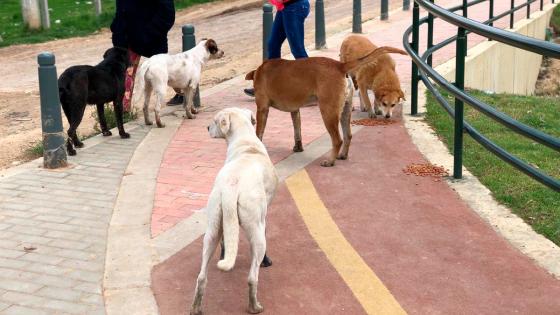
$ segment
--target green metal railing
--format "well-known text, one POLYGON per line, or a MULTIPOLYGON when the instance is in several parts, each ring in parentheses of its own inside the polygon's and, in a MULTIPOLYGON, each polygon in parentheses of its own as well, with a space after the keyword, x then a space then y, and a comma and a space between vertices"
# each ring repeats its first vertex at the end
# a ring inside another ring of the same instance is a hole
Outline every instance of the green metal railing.
POLYGON ((530 17, 531 4, 540 1, 540 10, 544 8, 543 0, 529 0, 516 6, 514 0, 511 1, 510 9, 495 16, 493 0, 475 0, 471 1, 463 0, 462 4, 446 9, 434 4, 434 0, 414 0, 413 13, 413 25, 406 30, 403 37, 403 45, 412 58, 411 107, 411 115, 418 115, 418 84, 421 80, 426 87, 435 97, 438 102, 454 119, 454 165, 453 176, 458 179, 462 177, 462 164, 463 136, 465 132, 489 151, 516 168, 552 189, 560 192, 560 181, 542 172, 536 168, 514 156, 484 136, 463 119, 463 105, 467 104, 510 129, 524 136, 560 152, 560 139, 549 135, 517 121, 503 113, 473 97, 464 91, 464 80, 465 60, 467 49, 467 35, 471 32, 496 41, 518 48, 552 58, 560 58, 560 45, 528 37, 504 30, 492 27, 494 21, 510 16, 510 28, 513 28, 514 15, 518 11, 526 8, 526 18, 530 17), (456 41, 456 75, 454 84, 449 82, 432 68, 432 54, 436 51, 456 41), (437 44, 433 44, 433 22, 436 17, 458 27, 457 35, 448 38, 437 44), (468 8, 484 2, 489 2, 489 19, 483 22, 478 22, 467 18, 468 8), (421 56, 419 50, 419 29, 422 24, 427 24, 427 49, 421 56), (432 81, 455 97, 455 103, 453 108, 441 94, 432 81), (419 18, 420 7, 428 12, 427 17, 419 18), (457 11, 462 11, 463 16, 453 13, 457 11), (408 42, 411 36, 413 41, 408 42))

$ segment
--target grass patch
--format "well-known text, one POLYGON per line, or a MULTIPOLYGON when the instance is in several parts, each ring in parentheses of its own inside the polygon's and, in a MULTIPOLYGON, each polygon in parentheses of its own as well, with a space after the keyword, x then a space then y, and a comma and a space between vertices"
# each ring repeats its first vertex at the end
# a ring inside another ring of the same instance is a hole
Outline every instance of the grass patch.
POLYGON ((31 160, 34 159, 38 158, 43 156, 44 151, 44 147, 42 141, 38 141, 25 150, 25 157, 31 160))
MULTIPOLYGON (((50 11, 51 28, 47 30, 41 30, 31 31, 24 27, 23 23, 20 0, 0 0, 0 35, 3 39, 0 43, 0 47, 26 43, 38 43, 57 39, 88 35, 97 31, 105 27, 109 27, 115 12, 115 0, 102 0, 102 14, 96 17, 94 6, 91 0, 80 0, 76 1, 64 0, 51 0, 48 2, 50 11)), ((215 0, 175 0, 176 11, 196 4, 214 1, 215 0)))
MULTIPOLYGON (((496 200, 505 205, 531 225, 535 231, 543 235, 560 246, 560 194, 548 188, 522 173, 492 154, 467 135, 464 137, 464 165, 487 187, 491 190, 496 200)), ((465 120, 487 137, 508 151, 553 177, 560 178, 560 154, 555 151, 515 133, 466 105, 465 107, 465 120)), ((470 94, 519 121, 556 137, 560 137, 560 104, 558 98, 518 96, 503 94, 491 95, 478 91, 470 91, 470 94)), ((430 93, 427 93, 427 121, 452 152, 453 146, 453 121, 430 93)), ((453 105, 453 97, 442 91, 442 95, 453 105)))
MULTIPOLYGON (((118 126, 117 124, 114 111, 114 107, 109 104, 105 104, 104 114, 108 129, 112 129, 118 126)), ((123 122, 126 123, 130 121, 136 120, 138 116, 137 110, 133 107, 131 112, 124 112, 123 117, 123 122)), ((99 122, 99 118, 96 110, 91 114, 96 122, 94 126, 95 133, 101 133, 99 122)))
POLYGON ((550 23, 556 30, 560 29, 560 5, 557 5, 554 9, 551 18, 550 23))

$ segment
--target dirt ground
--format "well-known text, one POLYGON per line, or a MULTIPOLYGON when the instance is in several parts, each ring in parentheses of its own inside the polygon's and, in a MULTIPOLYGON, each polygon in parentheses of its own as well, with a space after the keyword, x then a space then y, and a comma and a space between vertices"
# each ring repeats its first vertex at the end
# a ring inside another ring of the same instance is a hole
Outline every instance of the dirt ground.
MULTIPOLYGON (((111 32, 105 29, 90 36, 60 40, 38 44, 12 46, 0 49, 0 68, 2 72, 0 83, 0 149, 0 169, 19 164, 31 158, 25 151, 41 140, 41 128, 38 89, 36 55, 43 51, 49 51, 55 54, 58 74, 71 65, 98 63, 104 51, 111 46, 111 32)), ((217 61, 210 62, 204 70, 201 90, 251 70, 260 64, 262 51, 262 8, 263 0, 224 0, 196 6, 177 12, 175 25, 169 34, 169 53, 179 53, 181 48, 181 26, 188 23, 195 25, 197 38, 213 38, 225 52, 225 57, 217 61)), ((352 1, 324 0, 328 35, 351 27, 352 1)), ((82 135, 93 134, 94 118, 94 106, 89 106, 78 131, 82 135)), ((379 0, 363 1, 363 21, 367 20, 379 15, 379 0)), ((311 15, 306 19, 306 43, 311 46, 314 42, 314 2, 312 1, 311 15)), ((284 44, 285 53, 289 52, 288 45, 284 44)), ((62 118, 67 129, 65 117, 62 118)), ((168 94, 172 95, 171 89, 168 94)))
MULTIPOLYGON (((535 94, 541 96, 560 96, 560 60, 552 58, 544 58, 543 61, 536 86, 535 94)), ((560 37, 555 39, 556 43, 560 44, 560 37)))

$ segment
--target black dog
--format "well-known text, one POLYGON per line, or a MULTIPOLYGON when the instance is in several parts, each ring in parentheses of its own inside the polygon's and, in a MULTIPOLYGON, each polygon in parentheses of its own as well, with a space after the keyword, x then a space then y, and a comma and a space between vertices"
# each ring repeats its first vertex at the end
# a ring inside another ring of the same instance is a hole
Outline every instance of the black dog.
POLYGON ((72 145, 79 148, 83 147, 83 143, 77 138, 76 130, 82 120, 84 113, 87 104, 96 104, 101 129, 104 136, 110 136, 113 134, 108 130, 104 114, 104 104, 108 102, 113 102, 115 114, 119 132, 120 138, 130 138, 129 134, 125 132, 123 125, 123 109, 122 102, 125 90, 125 72, 130 63, 127 49, 114 47, 107 50, 103 56, 104 60, 96 66, 82 65, 70 67, 62 73, 58 80, 60 101, 64 112, 68 120, 70 126, 68 130, 67 149, 69 155, 75 155, 76 152, 72 145))

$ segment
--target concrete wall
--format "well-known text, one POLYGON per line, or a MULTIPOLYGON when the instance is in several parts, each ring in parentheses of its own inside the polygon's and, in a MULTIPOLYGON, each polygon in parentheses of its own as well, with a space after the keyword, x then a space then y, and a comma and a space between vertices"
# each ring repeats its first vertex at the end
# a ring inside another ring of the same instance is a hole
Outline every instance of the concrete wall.
MULTIPOLYGON (((487 41, 477 45, 469 50, 465 62, 465 86, 471 88, 499 93, 508 93, 524 95, 532 95, 535 89, 535 85, 542 62, 542 56, 494 41, 487 41)), ((519 34, 540 39, 545 39, 545 30, 549 23, 555 4, 550 4, 541 11, 531 13, 531 19, 523 19, 515 24, 513 31, 519 34)), ((455 57, 447 62, 437 67, 436 70, 452 83, 455 79, 455 57)))

